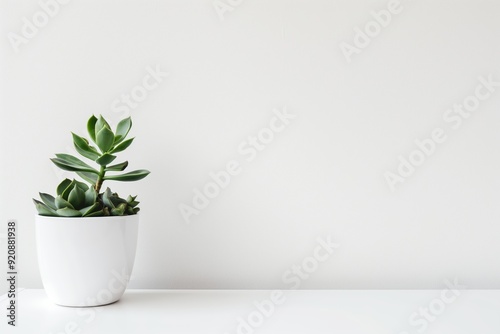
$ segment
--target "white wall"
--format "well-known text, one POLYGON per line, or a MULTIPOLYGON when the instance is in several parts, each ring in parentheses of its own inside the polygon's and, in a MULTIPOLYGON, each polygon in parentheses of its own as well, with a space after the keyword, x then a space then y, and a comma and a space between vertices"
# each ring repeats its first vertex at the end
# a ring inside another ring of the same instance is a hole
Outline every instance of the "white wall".
MULTIPOLYGON (((122 157, 130 161, 130 168, 149 168, 152 172, 148 179, 132 184, 109 184, 118 192, 140 195, 142 219, 132 288, 254 288, 289 287, 281 275, 313 253, 317 237, 332 236, 341 246, 302 283, 301 288, 439 288, 445 278, 456 278, 470 288, 500 288, 499 252, 500 144, 500 86, 456 129, 458 118, 443 120, 446 111, 475 93, 479 75, 500 81, 500 2, 492 0, 404 1, 390 23, 348 62, 341 50, 341 42, 353 44, 355 26, 362 28, 373 19, 370 12, 387 8, 388 1, 246 0, 220 19, 210 0, 186 1, 73 1, 59 7, 59 12, 15 53, 7 33, 21 34, 23 16, 30 18, 41 9, 36 1, 1 1, 1 33, 0 46, 1 174, 0 222, 16 218, 20 227, 20 287, 41 288, 36 257, 32 198, 40 191, 52 193, 63 174, 52 167, 48 159, 58 152, 72 152, 69 130, 81 133, 90 114, 102 114, 115 123, 124 113, 113 111, 112 102, 141 83, 149 67, 171 73, 132 112, 136 142, 122 157), (242 172, 187 225, 177 206, 191 202, 194 188, 201 188, 210 181, 209 172, 222 170, 230 160, 238 160, 242 172), (446 138, 415 172, 392 192, 383 174, 398 169, 398 155, 408 157, 417 147, 413 141, 430 137, 434 128, 441 128, 446 138), (268 125, 275 109, 286 109, 297 117, 250 163, 238 151, 239 145, 268 125)), ((5 255, 0 263, 5 269, 5 255)))

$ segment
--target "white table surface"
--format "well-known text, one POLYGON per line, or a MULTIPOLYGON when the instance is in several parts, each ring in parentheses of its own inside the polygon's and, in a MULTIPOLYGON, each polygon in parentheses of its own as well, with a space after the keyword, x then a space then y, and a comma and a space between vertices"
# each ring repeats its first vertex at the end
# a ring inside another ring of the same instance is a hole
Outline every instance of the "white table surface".
MULTIPOLYGON (((257 310, 253 303, 269 299, 271 290, 128 290, 119 302, 103 307, 82 309, 62 307, 52 304, 43 290, 24 290, 19 293, 17 320, 17 327, 7 326, 6 309, 6 294, 0 297, 2 312, 1 333, 59 334, 94 333, 215 333, 223 334, 249 333, 340 333, 344 334, 357 333, 411 334, 415 333, 444 334, 500 334, 500 290, 463 290, 453 303, 445 304, 445 309, 431 321, 427 321, 428 327, 423 330, 422 317, 418 315, 419 325, 409 325, 409 317, 421 307, 428 307, 433 302, 435 307, 444 304, 434 301, 441 298, 441 290, 315 290, 285 291, 283 304, 276 306, 273 314, 268 317, 263 316, 264 321, 260 326, 238 330, 238 317, 246 319, 257 310)), ((254 314, 257 322, 259 316, 254 314)))

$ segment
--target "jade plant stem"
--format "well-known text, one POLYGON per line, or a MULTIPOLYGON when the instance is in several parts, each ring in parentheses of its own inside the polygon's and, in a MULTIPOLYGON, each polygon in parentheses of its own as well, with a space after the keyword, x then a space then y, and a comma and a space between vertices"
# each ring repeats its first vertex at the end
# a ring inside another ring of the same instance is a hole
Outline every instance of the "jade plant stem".
POLYGON ((105 166, 101 166, 100 169, 98 176, 98 178, 95 185, 95 189, 98 194, 100 190, 104 179, 105 171, 105 166))

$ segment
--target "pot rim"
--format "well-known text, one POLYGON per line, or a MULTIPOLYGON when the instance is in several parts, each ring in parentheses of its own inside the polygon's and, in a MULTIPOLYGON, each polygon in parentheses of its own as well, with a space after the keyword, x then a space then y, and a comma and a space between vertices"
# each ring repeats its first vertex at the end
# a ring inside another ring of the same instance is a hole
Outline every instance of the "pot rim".
POLYGON ((133 215, 113 216, 108 216, 86 217, 69 217, 51 216, 47 216, 36 214, 35 213, 35 218, 42 220, 72 220, 76 221, 85 220, 112 220, 129 219, 135 217, 139 217, 139 213, 137 213, 133 215))

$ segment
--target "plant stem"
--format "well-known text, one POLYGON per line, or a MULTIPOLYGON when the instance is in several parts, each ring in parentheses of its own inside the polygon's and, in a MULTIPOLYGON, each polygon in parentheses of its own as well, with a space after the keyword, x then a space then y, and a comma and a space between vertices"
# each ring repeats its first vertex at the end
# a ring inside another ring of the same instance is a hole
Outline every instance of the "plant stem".
POLYGON ((98 194, 99 194, 103 181, 105 173, 105 166, 101 166, 98 176, 98 177, 97 181, 95 185, 95 189, 97 193, 98 194))

